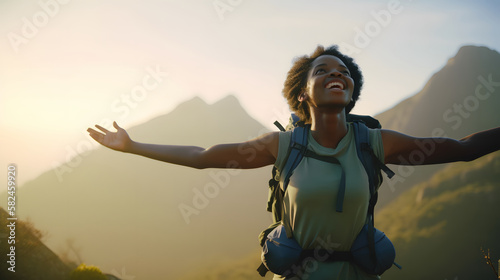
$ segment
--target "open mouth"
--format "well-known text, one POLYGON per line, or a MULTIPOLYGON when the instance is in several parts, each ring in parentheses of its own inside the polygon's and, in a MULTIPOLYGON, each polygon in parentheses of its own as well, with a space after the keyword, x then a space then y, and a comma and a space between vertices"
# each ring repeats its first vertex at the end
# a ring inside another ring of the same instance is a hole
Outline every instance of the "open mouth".
POLYGON ((330 89, 339 89, 343 90, 345 87, 345 86, 342 82, 338 81, 332 81, 328 83, 325 87, 325 88, 330 89))

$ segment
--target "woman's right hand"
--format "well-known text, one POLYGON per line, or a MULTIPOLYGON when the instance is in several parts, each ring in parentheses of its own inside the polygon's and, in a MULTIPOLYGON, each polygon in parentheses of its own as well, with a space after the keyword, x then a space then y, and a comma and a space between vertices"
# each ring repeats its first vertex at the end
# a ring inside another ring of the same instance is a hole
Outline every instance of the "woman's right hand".
POLYGON ((117 151, 128 152, 132 144, 132 141, 127 132, 123 128, 119 127, 117 123, 113 121, 113 125, 117 130, 116 132, 112 132, 98 125, 94 126, 101 131, 97 131, 92 128, 88 128, 87 130, 90 136, 96 141, 102 145, 109 148, 117 151))

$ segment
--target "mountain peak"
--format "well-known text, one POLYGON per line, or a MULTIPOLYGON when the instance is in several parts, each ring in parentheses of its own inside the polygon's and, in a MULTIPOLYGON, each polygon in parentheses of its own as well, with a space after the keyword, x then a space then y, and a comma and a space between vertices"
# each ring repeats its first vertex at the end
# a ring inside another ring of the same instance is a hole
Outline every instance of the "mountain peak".
POLYGON ((455 55, 438 71, 434 74, 420 91, 389 110, 377 116, 379 120, 385 128, 396 130, 408 134, 422 136, 430 135, 434 129, 446 132, 446 137, 460 138, 471 133, 498 126, 498 120, 491 117, 500 103, 500 96, 496 94, 488 94, 487 100, 477 95, 483 93, 486 85, 491 92, 496 89, 486 81, 498 81, 500 74, 500 55, 497 51, 484 46, 476 46, 466 45, 461 47, 455 55), (429 130, 428 124, 432 124, 433 128, 429 130), (479 94, 477 89, 481 90, 479 94))
POLYGON ((500 56, 500 54, 496 51, 484 46, 465 45, 459 48, 457 53, 454 57, 449 59, 447 65, 458 64, 464 64, 462 63, 471 64, 469 63, 477 64, 488 63, 493 58, 491 57, 500 56))
POLYGON ((241 108, 241 105, 239 101, 235 95, 231 94, 230 94, 222 98, 213 104, 215 106, 229 106, 231 107, 236 106, 240 106, 241 108))
POLYGON ((198 96, 196 96, 192 98, 177 105, 177 107, 172 111, 187 111, 185 110, 192 111, 198 111, 208 107, 208 105, 205 100, 204 100, 198 96))
POLYGON ((202 98, 198 96, 194 96, 194 97, 180 104, 185 104, 195 106, 203 105, 207 105, 206 101, 202 99, 202 98))
POLYGON ((241 104, 235 95, 230 94, 218 100, 214 104, 209 104, 199 96, 195 96, 192 98, 179 104, 177 108, 183 110, 187 109, 194 110, 205 108, 214 107, 235 108, 242 107, 241 104))
POLYGON ((186 101, 179 104, 172 112, 185 112, 183 111, 192 112, 197 112, 201 114, 201 112, 206 112, 214 110, 220 110, 229 111, 227 110, 236 111, 242 111, 243 109, 238 99, 233 95, 228 95, 211 104, 209 104, 199 96, 196 96, 186 101))

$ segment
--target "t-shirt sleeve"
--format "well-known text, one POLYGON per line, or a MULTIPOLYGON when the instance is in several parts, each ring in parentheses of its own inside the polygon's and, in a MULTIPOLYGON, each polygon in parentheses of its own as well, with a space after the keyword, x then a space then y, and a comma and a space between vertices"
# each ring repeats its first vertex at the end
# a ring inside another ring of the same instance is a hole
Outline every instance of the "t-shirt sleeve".
POLYGON ((283 166, 286 159, 288 147, 289 147, 291 139, 291 131, 287 131, 283 132, 279 132, 279 144, 278 155, 276 159, 276 161, 274 165, 275 165, 280 171, 283 166))
POLYGON ((382 140, 381 131, 380 129, 370 129, 370 140, 372 148, 375 154, 379 160, 383 163, 385 162, 384 159, 384 149, 382 140))

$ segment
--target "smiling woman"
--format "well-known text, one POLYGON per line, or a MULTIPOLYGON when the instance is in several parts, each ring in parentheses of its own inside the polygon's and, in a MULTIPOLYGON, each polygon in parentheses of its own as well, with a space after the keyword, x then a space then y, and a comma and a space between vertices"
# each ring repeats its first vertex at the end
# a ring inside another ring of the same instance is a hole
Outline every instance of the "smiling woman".
MULTIPOLYGON (((377 185, 374 173, 379 172, 373 165, 384 169, 384 163, 422 165, 458 161, 469 161, 500 149, 500 127, 471 135, 460 140, 444 138, 416 138, 393 131, 367 128, 358 123, 347 122, 347 116, 358 100, 363 82, 361 71, 353 59, 340 53, 336 45, 325 49, 319 45, 311 56, 303 56, 296 60, 288 73, 283 92, 292 110, 300 116, 302 125, 286 132, 271 132, 242 143, 220 144, 207 148, 194 146, 160 145, 141 143, 132 140, 124 129, 114 123, 115 133, 101 126, 88 129, 90 136, 99 143, 112 149, 170 163, 201 169, 208 168, 237 168, 241 169, 256 168, 274 164, 281 175, 276 195, 282 198, 277 221, 286 227, 286 236, 294 241, 296 246, 306 251, 319 249, 331 255, 327 258, 314 259, 313 270, 307 263, 307 256, 295 260, 279 271, 273 270, 276 279, 301 279, 304 274, 308 279, 323 279, 352 280, 379 279, 379 275, 392 265, 393 257, 387 259, 382 269, 373 269, 372 265, 379 266, 372 256, 379 262, 391 250, 390 246, 377 247, 376 237, 385 238, 380 232, 370 233, 373 228, 372 216, 374 203, 371 198, 376 196, 377 185), (433 152, 417 162, 408 160, 421 141, 434 143, 433 152), (373 245, 366 245, 366 238, 362 238, 361 249, 370 246, 370 253, 360 257, 353 248, 360 248, 357 236, 368 235, 373 245), (253 156, 249 158, 242 150, 254 150, 253 156), (292 149, 302 156, 290 157, 292 149), (368 150, 370 156, 368 161, 362 157, 368 150), (293 169, 289 169, 289 159, 295 163, 293 169)), ((264 247, 263 257, 270 251, 264 247)), ((267 269, 274 269, 266 261, 267 269)), ((285 252, 283 259, 290 257, 285 252)))
POLYGON ((306 88, 297 99, 301 102, 309 100, 310 104, 318 108, 324 106, 328 107, 335 106, 341 111, 353 100, 354 81, 350 76, 350 72, 342 61, 335 56, 329 55, 322 55, 313 62, 311 66, 312 68, 308 74, 308 80, 306 88), (311 95, 306 94, 311 91, 311 95), (312 94, 316 92, 316 96, 312 94))
MULTIPOLYGON (((320 45, 311 56, 305 56, 299 57, 289 71, 287 78, 284 84, 283 93, 290 107, 301 119, 306 121, 310 120, 310 114, 309 109, 306 103, 299 100, 299 97, 305 93, 309 85, 309 81, 308 77, 318 77, 319 72, 326 73, 329 68, 337 66, 341 68, 338 71, 346 75, 353 83, 349 89, 352 95, 350 99, 352 99, 346 107, 346 113, 350 112, 359 98, 363 83, 363 77, 359 67, 352 58, 344 55, 336 48, 330 48, 326 50, 320 45), (315 62, 315 59, 323 55, 328 56, 315 62)), ((342 83, 347 83, 342 79, 338 79, 342 83)))

